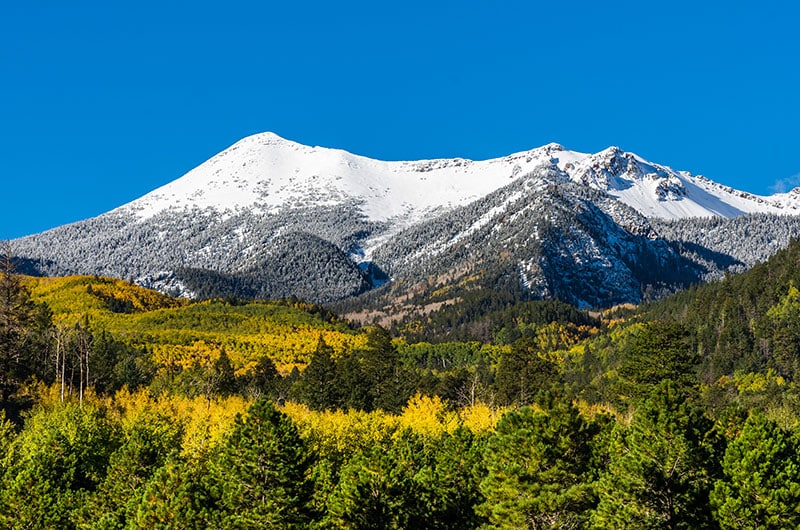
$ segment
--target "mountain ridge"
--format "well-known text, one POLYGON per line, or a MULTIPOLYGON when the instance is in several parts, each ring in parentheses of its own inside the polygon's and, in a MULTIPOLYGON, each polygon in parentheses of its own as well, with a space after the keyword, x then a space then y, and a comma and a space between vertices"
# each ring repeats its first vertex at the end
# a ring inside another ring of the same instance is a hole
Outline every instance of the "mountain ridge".
POLYGON ((761 196, 733 189, 705 178, 650 162, 637 155, 613 146, 593 154, 570 151, 555 143, 497 158, 475 161, 463 158, 435 159, 412 161, 382 161, 331 148, 306 146, 283 138, 273 133, 261 133, 244 138, 175 180, 113 211, 133 211, 146 218, 166 209, 183 206, 211 207, 223 211, 246 207, 272 212, 289 204, 311 200, 318 204, 339 204, 349 199, 365 201, 364 213, 372 220, 380 221, 413 213, 420 216, 450 205, 462 205, 488 193, 544 164, 555 164, 574 181, 607 192, 646 215, 670 219, 709 216, 733 217, 747 213, 796 213, 800 207, 800 190, 769 196, 761 196), (310 188, 314 193, 302 193, 301 188, 310 188), (394 200, 386 200, 390 193, 394 200))
POLYGON ((31 273, 50 275, 97 274, 126 279, 173 294, 192 296, 236 295, 251 298, 301 296, 319 304, 348 299, 380 287, 392 297, 415 285, 455 282, 477 275, 483 288, 507 288, 523 298, 557 298, 586 308, 638 302, 656 292, 670 292, 695 282, 719 276, 732 267, 753 265, 748 254, 728 249, 719 256, 724 239, 702 240, 697 217, 718 219, 723 225, 749 213, 760 227, 751 231, 783 247, 800 229, 800 223, 793 214, 800 203, 799 191, 764 197, 738 191, 684 171, 678 172, 612 146, 595 154, 576 153, 554 143, 499 158, 475 162, 462 158, 385 162, 329 148, 303 146, 270 133, 248 136, 177 179, 103 215, 14 241, 15 252, 31 273), (668 228, 681 221, 689 226, 668 228))

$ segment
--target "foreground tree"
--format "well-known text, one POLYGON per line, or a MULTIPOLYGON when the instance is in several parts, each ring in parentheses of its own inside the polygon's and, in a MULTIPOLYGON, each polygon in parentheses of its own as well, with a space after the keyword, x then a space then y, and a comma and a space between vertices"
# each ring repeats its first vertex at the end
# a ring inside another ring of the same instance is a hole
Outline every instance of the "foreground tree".
POLYGON ((326 515, 323 527, 347 530, 372 530, 395 529, 411 527, 410 522, 415 521, 418 514, 416 499, 413 493, 412 469, 417 469, 422 455, 422 444, 417 438, 407 431, 401 440, 396 440, 390 448, 375 446, 372 450, 356 454, 341 468, 338 483, 327 500, 326 515), (396 451, 398 443, 415 446, 414 459, 403 462, 398 461, 396 451))
POLYGON ((123 528, 133 520, 145 486, 150 480, 155 472, 166 464, 168 457, 177 453, 183 433, 182 425, 167 417, 156 413, 145 413, 136 418, 124 434, 122 445, 110 455, 108 472, 96 492, 82 510, 85 525, 100 529, 123 528))
POLYGON ((464 428, 439 436, 424 436, 408 429, 397 432, 391 441, 373 446, 355 454, 342 466, 335 485, 325 499, 323 528, 350 529, 381 529, 422 528, 431 530, 456 528, 466 530, 477 528, 483 520, 474 513, 473 506, 482 499, 478 487, 478 468, 481 464, 481 444, 471 432, 464 428))
MULTIPOLYGON (((209 489, 208 481, 207 464, 204 460, 188 461, 176 458, 155 471, 152 477, 145 486, 139 501, 131 506, 132 510, 125 527, 134 530, 165 530, 178 528, 182 530, 206 530, 214 528, 231 528, 221 526, 218 521, 219 514, 217 510, 216 499, 209 489)), ((123 528, 120 526, 105 526, 98 525, 97 528, 123 528)))
POLYGON ((103 411, 90 406, 79 407, 73 403, 53 408, 38 408, 28 417, 24 428, 11 445, 5 457, 6 471, 0 496, 0 527, 9 529, 50 528, 68 529, 76 527, 77 511, 83 504, 85 499, 94 492, 105 475, 110 455, 118 445, 118 432, 116 426, 103 411))
POLYGON ((592 517, 592 526, 596 528, 665 529, 698 529, 714 527, 709 507, 709 494, 713 481, 714 444, 711 432, 712 424, 697 407, 692 405, 671 381, 666 381, 657 387, 652 396, 636 410, 629 426, 617 425, 611 444, 607 469, 600 479, 598 486, 599 504, 592 517))
POLYGON ((591 481, 592 440, 597 431, 596 427, 582 418, 575 407, 568 403, 552 402, 545 411, 536 411, 527 407, 505 414, 497 426, 496 433, 489 439, 484 458, 487 474, 479 488, 487 500, 476 510, 487 517, 491 523, 489 528, 504 529, 559 529, 582 528, 585 523, 585 515, 594 503, 591 481))
POLYGON ((0 258, 0 407, 7 407, 11 397, 26 378, 34 373, 35 363, 28 346, 31 338, 33 325, 37 322, 35 305, 32 301, 28 290, 15 273, 10 254, 10 247, 6 245, 0 258))
POLYGON ((431 529, 443 529, 457 528, 466 530, 478 527, 487 520, 475 513, 474 507, 485 500, 479 489, 480 476, 484 473, 482 457, 486 442, 462 426, 451 434, 444 434, 431 445, 432 462, 429 468, 415 476, 415 481, 420 487, 419 499, 422 503, 426 517, 425 527, 431 529))
POLYGON ((313 490, 309 475, 312 460, 295 426, 289 417, 277 410, 271 402, 262 398, 257 401, 249 408, 246 416, 237 418, 233 432, 223 443, 218 454, 210 465, 212 486, 219 501, 220 521, 223 528, 257 528, 268 527, 291 528, 306 528, 313 518, 310 509, 313 490))
POLYGON ((797 444, 792 437, 775 423, 755 413, 746 422, 740 435, 730 443, 725 453, 722 465, 724 477, 716 482, 711 497, 717 521, 723 529, 775 529, 800 527, 800 461, 797 444))

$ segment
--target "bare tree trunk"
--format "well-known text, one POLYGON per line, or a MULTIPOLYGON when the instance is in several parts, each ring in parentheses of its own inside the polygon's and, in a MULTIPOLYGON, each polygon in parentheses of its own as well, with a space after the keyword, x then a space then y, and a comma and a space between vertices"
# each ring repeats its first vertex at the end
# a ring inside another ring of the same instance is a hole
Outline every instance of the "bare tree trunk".
POLYGON ((70 367, 70 373, 69 386, 68 393, 71 397, 73 393, 75 367, 73 362, 70 367))
POLYGON ((82 347, 82 339, 79 348, 78 354, 79 374, 79 406, 83 407, 82 406, 83 398, 84 374, 84 367, 82 347))
POLYGON ((88 365, 89 345, 85 330, 79 330, 78 345, 79 380, 79 404, 81 407, 83 403, 84 391, 87 385, 86 382, 88 379, 88 365))
POLYGON ((55 353, 55 375, 58 381, 60 379, 61 386, 60 393, 61 402, 63 403, 64 399, 65 385, 65 365, 64 361, 65 353, 63 350, 63 344, 64 332, 63 328, 56 326, 53 331, 56 344, 55 353))

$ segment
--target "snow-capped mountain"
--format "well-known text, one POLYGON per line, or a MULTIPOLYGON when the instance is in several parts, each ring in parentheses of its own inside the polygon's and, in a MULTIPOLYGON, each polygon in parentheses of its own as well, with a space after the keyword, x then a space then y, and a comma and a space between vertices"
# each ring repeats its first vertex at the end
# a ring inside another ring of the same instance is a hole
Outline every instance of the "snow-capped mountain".
POLYGON ((595 154, 578 153, 553 144, 496 159, 477 161, 457 158, 406 162, 388 162, 370 159, 340 150, 307 146, 286 140, 272 133, 264 133, 243 139, 178 179, 118 209, 137 213, 138 218, 145 219, 165 210, 187 208, 211 208, 223 213, 247 210, 269 213, 310 205, 331 206, 354 200, 362 203, 360 209, 369 220, 382 221, 393 219, 414 223, 435 212, 469 203, 544 165, 555 165, 573 181, 608 193, 646 216, 668 219, 717 216, 732 217, 748 213, 800 213, 800 190, 768 197, 741 192, 689 173, 649 162, 634 154, 612 147, 595 154))
POLYGON ((611 147, 598 153, 590 155, 578 155, 569 153, 567 162, 559 162, 559 167, 568 173, 573 181, 604 191, 646 216, 671 220, 699 217, 719 217, 730 218, 751 213, 767 213, 797 215, 800 211, 800 189, 767 197, 755 195, 718 184, 702 176, 695 176, 685 171, 676 171, 668 167, 649 162, 632 153, 627 153, 616 147, 611 147))
POLYGON ((701 177, 653 163, 614 147, 595 154, 578 153, 553 144, 491 160, 448 159, 398 162, 379 161, 334 149, 305 146, 267 133, 245 138, 174 181, 104 215, 14 241, 14 249, 27 269, 47 274, 86 273, 118 276, 179 294, 283 297, 293 295, 321 302, 349 298, 388 282, 384 290, 413 289, 415 285, 444 286, 470 278, 531 297, 557 297, 586 307, 625 302, 638 302, 647 292, 669 290, 733 266, 750 266, 749 253, 735 250, 720 257, 720 249, 699 246, 695 240, 682 240, 671 224, 691 218, 733 219, 745 214, 762 213, 758 232, 784 245, 797 232, 792 214, 800 213, 800 192, 763 197, 737 191, 701 177), (669 243, 660 234, 670 233, 669 243))

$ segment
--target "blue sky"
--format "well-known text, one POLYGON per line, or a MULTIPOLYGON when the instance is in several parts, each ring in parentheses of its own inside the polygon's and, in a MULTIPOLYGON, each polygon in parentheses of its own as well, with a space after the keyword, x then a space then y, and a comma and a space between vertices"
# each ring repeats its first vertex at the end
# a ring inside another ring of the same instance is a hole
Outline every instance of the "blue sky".
POLYGON ((5 3, 0 9, 0 238, 12 238, 101 214, 174 179, 244 136, 266 130, 305 144, 341 148, 362 155, 389 160, 443 157, 492 158, 555 141, 577 151, 597 151, 614 144, 652 160, 761 195, 800 183, 800 39, 797 28, 800 12, 793 2, 691 2, 581 2, 489 1, 319 2, 315 1, 139 2, 42 1, 5 3))

